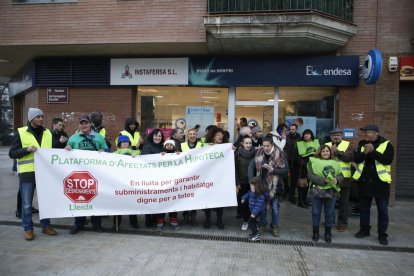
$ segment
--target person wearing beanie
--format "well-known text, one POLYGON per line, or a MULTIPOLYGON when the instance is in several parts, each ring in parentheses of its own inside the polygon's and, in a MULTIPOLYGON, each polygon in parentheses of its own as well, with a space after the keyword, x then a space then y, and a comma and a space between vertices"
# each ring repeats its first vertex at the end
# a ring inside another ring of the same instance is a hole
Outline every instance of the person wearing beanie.
MULTIPOLYGON (((47 129, 43 127, 43 111, 37 108, 29 108, 28 113, 28 122, 27 126, 19 128, 16 133, 9 151, 10 158, 17 160, 19 175, 19 185, 22 198, 22 224, 24 231, 24 238, 29 241, 34 239, 32 215, 32 208, 33 196, 36 185, 34 158, 34 153, 39 148, 52 148, 52 133, 47 129)), ((50 225, 50 219, 41 219, 40 223, 42 227, 42 233, 52 236, 58 234, 50 225)))
POLYGON ((256 125, 251 129, 252 131, 253 147, 256 148, 258 148, 262 146, 263 142, 263 132, 260 126, 256 125))
POLYGON ((142 146, 143 142, 144 142, 139 131, 139 125, 137 121, 133 118, 127 118, 125 122, 124 130, 120 131, 118 136, 115 140, 115 144, 118 145, 118 140, 121 135, 127 136, 129 138, 131 145, 131 149, 134 150, 138 150, 143 147, 142 146))
MULTIPOLYGON (((117 154, 128 155, 134 157, 139 154, 139 150, 133 150, 131 147, 131 142, 129 137, 125 135, 122 135, 117 138, 117 145, 118 149, 114 152, 112 153, 117 154)), ((122 221, 122 215, 118 215, 113 217, 113 231, 118 232, 122 221)), ((135 229, 139 229, 138 219, 137 215, 129 215, 129 219, 131 227, 135 229)))
MULTIPOLYGON (((79 131, 71 136, 68 141, 65 149, 69 151, 73 149, 96 151, 102 152, 103 151, 107 151, 108 149, 107 145, 103 136, 97 133, 92 129, 91 120, 88 115, 81 115, 79 118, 79 131)), ((77 234, 79 231, 84 230, 84 224, 86 220, 86 217, 75 217, 75 223, 70 230, 68 234, 77 234)), ((94 231, 99 233, 103 232, 101 225, 101 216, 92 216, 91 221, 94 231)))

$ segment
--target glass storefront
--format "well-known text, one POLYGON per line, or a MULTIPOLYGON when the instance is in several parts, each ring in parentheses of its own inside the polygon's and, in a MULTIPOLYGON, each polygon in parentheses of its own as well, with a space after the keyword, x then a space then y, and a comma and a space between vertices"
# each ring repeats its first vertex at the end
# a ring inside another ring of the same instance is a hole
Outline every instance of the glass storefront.
POLYGON ((204 129, 209 125, 216 125, 237 135, 238 122, 241 117, 245 117, 250 124, 258 124, 262 127, 265 134, 275 129, 278 124, 283 122, 289 125, 297 118, 301 118, 304 124, 298 128, 300 132, 307 128, 313 129, 317 137, 321 139, 326 136, 335 124, 335 108, 336 104, 335 97, 335 87, 237 87, 233 90, 223 87, 198 87, 176 86, 137 86, 137 117, 143 133, 153 128, 172 129, 177 127, 188 129, 200 125, 199 137, 204 135, 204 129), (234 91, 235 102, 229 106, 229 95, 234 91), (234 112, 234 122, 229 125, 229 112, 234 112), (273 114, 276 109, 277 115, 273 114))

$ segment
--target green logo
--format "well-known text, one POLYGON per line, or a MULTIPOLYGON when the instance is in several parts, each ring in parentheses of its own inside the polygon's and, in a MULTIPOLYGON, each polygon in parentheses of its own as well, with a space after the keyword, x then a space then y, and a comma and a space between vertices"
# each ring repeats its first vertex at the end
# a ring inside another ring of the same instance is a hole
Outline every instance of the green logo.
POLYGON ((308 147, 306 150, 306 154, 308 154, 316 152, 316 149, 313 147, 308 147))
POLYGON ((335 169, 330 165, 326 166, 323 169, 323 175, 326 177, 330 176, 328 175, 334 176, 335 174, 335 169))

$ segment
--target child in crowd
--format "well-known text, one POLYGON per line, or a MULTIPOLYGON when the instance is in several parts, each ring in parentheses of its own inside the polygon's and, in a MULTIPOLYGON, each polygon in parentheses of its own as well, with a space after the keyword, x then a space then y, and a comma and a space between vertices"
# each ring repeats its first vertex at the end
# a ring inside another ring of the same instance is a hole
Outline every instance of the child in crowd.
MULTIPOLYGON (((134 157, 139 154, 139 150, 132 150, 131 146, 131 142, 128 136, 124 135, 122 135, 118 137, 117 151, 112 152, 116 154, 129 155, 133 157, 134 157)), ((118 216, 114 216, 113 223, 113 230, 117 232, 122 221, 122 217, 123 216, 119 215, 118 216)), ((139 228, 137 215, 129 215, 130 224, 133 228, 137 229, 139 228)))
MULTIPOLYGON (((164 141, 164 146, 162 151, 161 154, 163 155, 166 153, 176 153, 175 142, 175 141, 171 139, 164 141)), ((177 220, 178 214, 177 212, 171 212, 170 211, 169 216, 170 223, 174 231, 178 231, 182 229, 179 225, 177 220)), ((156 230, 159 231, 163 231, 163 230, 165 223, 165 213, 161 213, 156 215, 157 221, 157 225, 156 230)))
POLYGON ((253 233, 249 237, 249 241, 260 241, 260 234, 258 231, 256 218, 260 216, 260 215, 265 209, 265 198, 260 181, 260 177, 255 177, 250 180, 250 191, 242 196, 241 204, 245 204, 246 201, 248 201, 251 214, 249 220, 249 227, 253 233))

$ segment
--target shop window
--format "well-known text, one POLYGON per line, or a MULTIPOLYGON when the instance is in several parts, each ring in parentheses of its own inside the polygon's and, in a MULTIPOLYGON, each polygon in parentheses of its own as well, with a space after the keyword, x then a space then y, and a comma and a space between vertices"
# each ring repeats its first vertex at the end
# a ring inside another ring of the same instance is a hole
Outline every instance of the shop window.
POLYGON ((137 89, 137 116, 140 122, 142 133, 146 134, 153 128, 158 128, 165 129, 167 132, 177 127, 187 130, 200 124, 199 133, 200 137, 204 135, 205 128, 209 125, 216 125, 226 130, 228 129, 227 115, 228 97, 228 88, 189 87, 167 86, 139 86, 137 89))
POLYGON ((308 128, 312 130, 317 138, 323 141, 329 135, 329 131, 333 128, 335 124, 334 120, 335 116, 335 88, 331 87, 280 87, 279 104, 279 122, 287 123, 289 126, 296 118, 301 118, 303 121, 303 125, 299 127, 299 133, 308 128))
POLYGON ((307 128, 311 129, 319 139, 323 140, 328 134, 335 124, 334 120, 335 116, 335 87, 236 87, 236 101, 240 102, 245 101, 255 101, 268 102, 269 105, 240 105, 236 107, 236 118, 245 117, 250 124, 258 123, 262 127, 264 134, 275 129, 279 123, 285 123, 290 126, 296 118, 301 118, 304 122, 299 128, 300 133, 307 128), (275 97, 274 92, 279 90, 278 103, 278 123, 273 123, 273 106, 275 97))

